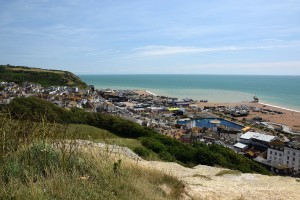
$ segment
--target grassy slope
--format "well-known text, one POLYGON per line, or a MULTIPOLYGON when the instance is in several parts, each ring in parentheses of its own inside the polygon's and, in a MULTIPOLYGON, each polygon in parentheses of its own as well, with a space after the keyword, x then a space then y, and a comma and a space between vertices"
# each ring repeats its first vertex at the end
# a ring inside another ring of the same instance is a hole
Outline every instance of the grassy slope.
POLYGON ((0 115, 0 188, 0 199, 129 199, 177 199, 183 190, 183 184, 175 178, 160 172, 141 168, 135 163, 127 163, 119 158, 112 157, 110 153, 96 149, 92 147, 84 148, 69 148, 73 146, 69 141, 61 140, 61 135, 72 138, 72 131, 77 128, 81 128, 84 135, 92 132, 95 138, 105 135, 109 135, 113 138, 117 138, 106 131, 83 125, 75 125, 68 128, 67 130, 65 125, 49 123, 33 123, 29 120, 25 121, 11 119, 8 115, 0 115), (167 192, 163 189, 167 187, 167 192))
POLYGON ((25 81, 27 81, 41 84, 43 86, 61 85, 62 86, 74 86, 85 87, 88 85, 82 81, 81 81, 79 77, 70 72, 58 70, 50 70, 37 68, 33 68, 20 66, 14 66, 0 65, 0 81, 15 82, 19 84, 20 84, 25 81))
MULTIPOLYGON (((68 161, 73 168, 63 169, 61 163, 64 161, 52 158, 54 153, 46 155, 48 161, 46 165, 46 176, 41 167, 45 164, 40 161, 46 157, 41 152, 45 152, 34 146, 30 150, 22 149, 14 153, 9 155, 4 161, 0 159, 1 166, 0 173, 2 177, 0 180, 0 199, 106 199, 126 199, 130 200, 149 199, 177 199, 183 190, 183 184, 175 178, 160 172, 153 170, 145 169, 133 164, 127 164, 121 161, 120 166, 115 170, 114 166, 117 162, 112 158, 105 155, 105 152, 92 151, 81 152, 77 153, 72 160, 68 161), (28 155, 37 151, 38 153, 28 159, 28 155), (164 192, 163 187, 168 187, 169 193, 164 192), (25 156, 28 160, 29 164, 24 163, 25 156)), ((54 152, 50 148, 47 152, 54 152)))
MULTIPOLYGON (((131 138, 128 138, 120 137, 106 130, 91 126, 82 124, 70 124, 68 127, 68 131, 71 132, 75 132, 80 133, 76 137, 76 139, 88 140, 96 142, 104 142, 108 144, 114 144, 120 146, 127 147, 133 150, 138 147, 143 147, 143 146, 139 140, 131 138)), ((161 160, 157 154, 151 151, 150 150, 150 155, 145 159, 156 160, 161 160)))

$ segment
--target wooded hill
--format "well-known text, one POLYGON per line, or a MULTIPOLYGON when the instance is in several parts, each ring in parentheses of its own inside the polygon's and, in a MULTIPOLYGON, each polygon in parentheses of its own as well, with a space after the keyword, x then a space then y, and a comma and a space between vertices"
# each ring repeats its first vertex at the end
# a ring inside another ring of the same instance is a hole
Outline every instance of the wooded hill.
POLYGON ((88 87, 87 86, 86 82, 81 81, 81 79, 72 73, 67 71, 45 69, 28 67, 22 66, 0 65, 0 81, 10 82, 14 82, 18 84, 22 84, 21 83, 26 81, 40 84, 45 87, 50 86, 76 86, 82 88, 88 87))

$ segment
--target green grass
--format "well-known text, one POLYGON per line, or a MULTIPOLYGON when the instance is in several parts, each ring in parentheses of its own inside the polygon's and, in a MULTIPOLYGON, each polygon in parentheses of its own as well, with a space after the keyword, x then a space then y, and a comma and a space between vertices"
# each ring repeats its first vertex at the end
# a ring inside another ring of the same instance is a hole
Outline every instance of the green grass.
POLYGON ((0 65, 0 80, 4 81, 13 82, 20 84, 23 82, 27 81, 40 84, 43 86, 59 85, 76 86, 83 88, 87 88, 87 84, 80 80, 81 79, 72 73, 67 71, 55 70, 49 70, 45 69, 35 68, 20 66, 0 65))
MULTIPOLYGON (((89 141, 106 143, 107 144, 116 145, 124 147, 128 147, 130 149, 134 151, 135 148, 139 147, 143 147, 143 146, 139 140, 130 138, 126 138, 120 137, 106 130, 91 126, 82 124, 70 124, 69 126, 68 124, 68 129, 69 135, 73 135, 71 133, 75 132, 79 134, 76 137, 76 139, 89 140, 89 141)), ((157 154, 150 150, 149 149, 149 154, 146 158, 145 156, 144 159, 151 160, 161 161, 161 160, 157 154)))
MULTIPOLYGON (((102 134, 110 134, 105 131, 92 128, 88 126, 70 126, 69 129, 64 125, 44 122, 34 123, 30 120, 25 121, 13 120, 7 116, 0 116, 0 199, 98 199, 124 199, 128 200, 151 199, 179 199, 184 190, 184 186, 182 182, 171 176, 155 170, 141 167, 137 163, 132 161, 121 160, 105 151, 100 151, 92 147, 81 148, 75 141, 76 137, 72 132, 77 128, 81 128, 84 136, 92 130, 96 138, 102 134)), ((137 141, 129 140, 132 146, 138 145, 137 141)), ((111 134, 111 139, 118 139, 111 134)), ((127 140, 124 144, 128 144, 127 140)))
POLYGON ((71 132, 79 132, 78 139, 90 140, 94 141, 107 139, 118 138, 120 138, 119 137, 110 132, 106 130, 91 126, 82 124, 70 124, 68 127, 68 131, 71 132))
POLYGON ((130 163, 125 163, 121 160, 118 162, 112 157, 105 155, 105 152, 93 151, 87 152, 80 151, 73 153, 73 158, 67 161, 68 168, 63 168, 64 164, 60 154, 60 150, 51 149, 50 146, 47 150, 47 154, 43 155, 39 145, 33 145, 31 148, 18 151, 6 158, 1 160, 0 178, 0 199, 106 199, 131 199, 135 200, 144 199, 179 199, 180 195, 184 190, 184 186, 180 181, 173 177, 157 171, 140 167, 136 164, 130 163), (115 167, 115 163, 120 163, 115 167), (168 190, 163 189, 167 186, 168 190), (26 163, 23 159, 26 158, 26 163))
POLYGON ((87 125, 79 124, 73 124, 69 125, 68 130, 70 132, 77 132, 79 133, 77 137, 77 139, 90 140, 90 141, 99 142, 105 142, 109 144, 113 144, 126 147, 133 149, 137 147, 142 147, 142 144, 137 139, 125 138, 124 138, 117 136, 110 132, 106 130, 91 126, 87 125))
POLYGON ((216 176, 231 175, 239 175, 242 173, 240 171, 234 170, 222 170, 216 174, 216 176))

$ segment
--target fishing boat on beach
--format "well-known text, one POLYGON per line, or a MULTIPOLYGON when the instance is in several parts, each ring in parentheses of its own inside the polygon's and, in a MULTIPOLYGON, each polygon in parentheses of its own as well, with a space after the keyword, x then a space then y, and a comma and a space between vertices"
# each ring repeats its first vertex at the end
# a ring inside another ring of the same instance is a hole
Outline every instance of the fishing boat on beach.
POLYGON ((253 96, 253 100, 254 98, 253 102, 259 102, 259 98, 257 96, 253 96))

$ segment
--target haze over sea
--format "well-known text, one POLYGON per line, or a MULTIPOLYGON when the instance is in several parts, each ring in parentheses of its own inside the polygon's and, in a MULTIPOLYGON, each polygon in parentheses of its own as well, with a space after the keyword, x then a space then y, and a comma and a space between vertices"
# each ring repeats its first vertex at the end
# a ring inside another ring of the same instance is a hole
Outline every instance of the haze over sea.
POLYGON ((181 98, 190 98, 197 100, 205 99, 211 102, 234 102, 249 101, 253 100, 253 96, 257 96, 260 100, 261 103, 269 104, 300 111, 300 76, 281 76, 235 75, 78 75, 81 79, 91 85, 94 85, 96 89, 104 88, 117 89, 141 89, 150 91, 158 95, 162 95, 181 98))

